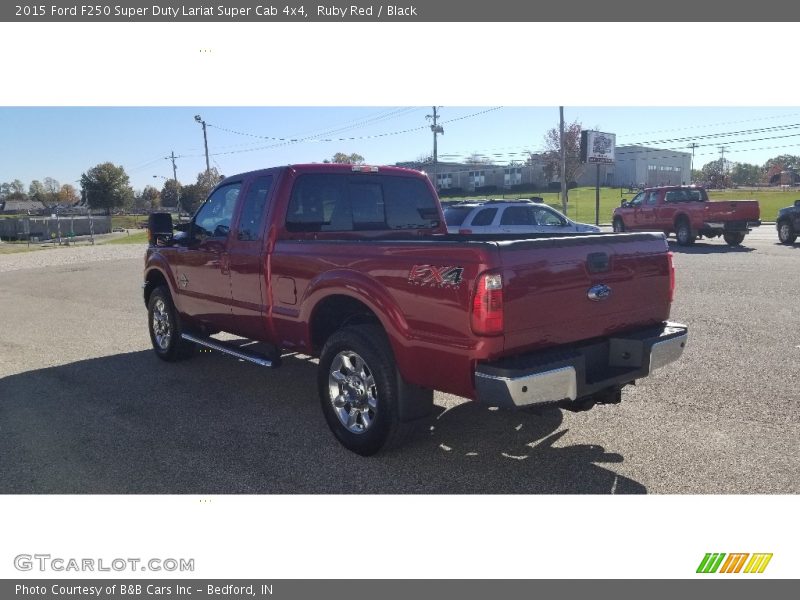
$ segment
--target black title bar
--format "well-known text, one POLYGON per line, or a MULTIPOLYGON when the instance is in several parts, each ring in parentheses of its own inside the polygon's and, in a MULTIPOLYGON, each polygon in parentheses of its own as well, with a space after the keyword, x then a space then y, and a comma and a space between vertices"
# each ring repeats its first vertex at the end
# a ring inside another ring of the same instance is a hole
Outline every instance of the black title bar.
MULTIPOLYGON (((573 0, 569 2, 521 2, 517 0, 495 0, 484 2, 476 0, 402 0, 394 3, 347 0, 325 2, 228 0, 141 2, 98 2, 84 3, 67 0, 52 0, 48 2, 21 2, 0 5, 0 21, 11 22, 315 22, 649 22, 795 22, 800 20, 800 4, 787 3, 783 0, 762 0, 757 3, 725 3, 691 0, 671 0, 667 2, 643 2, 639 0, 573 0)), ((598 29, 598 44, 606 44, 602 29, 598 29)), ((535 31, 530 41, 535 42, 535 31)))

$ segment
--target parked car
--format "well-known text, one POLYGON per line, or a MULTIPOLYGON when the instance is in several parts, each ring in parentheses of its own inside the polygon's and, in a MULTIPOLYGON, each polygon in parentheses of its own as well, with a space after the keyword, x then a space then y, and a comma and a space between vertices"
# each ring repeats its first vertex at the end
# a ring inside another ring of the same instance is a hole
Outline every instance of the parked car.
POLYGON ((460 202, 448 205, 444 210, 448 233, 477 234, 498 234, 555 233, 562 234, 585 233, 600 233, 600 228, 593 225, 574 222, 563 214, 544 203, 527 200, 489 200, 485 201, 460 202))
POLYGON ((699 235, 709 238, 722 236, 728 245, 739 246, 752 228, 760 225, 760 209, 757 201, 744 200, 728 201, 709 201, 705 188, 697 186, 665 186, 645 189, 629 201, 623 201, 620 207, 616 208, 613 215, 613 228, 615 232, 634 231, 662 231, 667 235, 675 233, 678 244, 684 246, 693 244, 699 235))
POLYGON ((795 242, 800 232, 800 200, 795 200, 793 206, 780 209, 776 219, 776 226, 778 233, 779 239, 782 244, 791 245, 795 242))
MULTIPOLYGON (((279 366, 283 350, 318 357, 317 386, 323 414, 334 435, 346 447, 365 456, 399 442, 408 430, 433 410, 433 389, 508 408, 553 404, 580 411, 598 403, 620 402, 622 388, 680 357, 687 339, 687 327, 668 321, 674 290, 674 270, 663 234, 604 234, 581 236, 502 236, 504 241, 448 234, 435 190, 424 173, 400 168, 316 164, 280 167, 232 176, 218 184, 187 226, 175 234, 169 213, 151 214, 143 285, 150 337, 155 354, 166 362, 188 357, 197 344, 267 368, 279 366), (260 352, 211 337, 220 331, 264 343, 272 349, 260 352)), ((286 424, 302 435, 303 423, 286 424)))

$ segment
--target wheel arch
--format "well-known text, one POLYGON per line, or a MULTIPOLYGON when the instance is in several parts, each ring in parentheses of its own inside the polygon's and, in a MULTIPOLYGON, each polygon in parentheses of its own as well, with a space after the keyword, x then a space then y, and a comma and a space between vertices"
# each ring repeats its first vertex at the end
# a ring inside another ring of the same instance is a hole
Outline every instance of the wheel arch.
POLYGON ((163 285, 171 291, 169 281, 164 272, 159 267, 152 267, 146 272, 143 290, 144 302, 147 307, 151 294, 156 288, 163 285))

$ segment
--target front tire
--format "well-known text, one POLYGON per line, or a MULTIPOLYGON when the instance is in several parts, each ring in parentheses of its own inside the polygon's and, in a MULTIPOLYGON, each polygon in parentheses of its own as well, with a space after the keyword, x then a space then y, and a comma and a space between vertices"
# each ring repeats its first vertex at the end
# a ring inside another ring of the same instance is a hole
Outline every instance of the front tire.
POLYGON ((778 226, 778 234, 780 242, 785 245, 793 245, 797 238, 797 233, 794 229, 792 225, 789 221, 782 221, 778 226))
POLYGON ((739 246, 743 241, 745 237, 745 232, 726 232, 722 235, 725 241, 729 246, 739 246))
POLYGON ((676 237, 678 245, 683 246, 689 246, 695 243, 695 236, 691 229, 689 222, 683 218, 676 226, 676 237))
POLYGON ((396 447, 403 442, 409 430, 408 424, 400 422, 399 415, 400 393, 394 359, 388 340, 381 327, 374 325, 359 325, 344 328, 334 333, 327 341, 320 355, 318 374, 318 389, 323 413, 330 429, 342 445, 359 455, 370 456, 387 447, 396 447))
POLYGON ((148 327, 154 352, 161 359, 168 362, 189 358, 193 353, 195 345, 181 338, 182 328, 175 307, 168 289, 163 286, 159 286, 151 293, 148 303, 148 327))

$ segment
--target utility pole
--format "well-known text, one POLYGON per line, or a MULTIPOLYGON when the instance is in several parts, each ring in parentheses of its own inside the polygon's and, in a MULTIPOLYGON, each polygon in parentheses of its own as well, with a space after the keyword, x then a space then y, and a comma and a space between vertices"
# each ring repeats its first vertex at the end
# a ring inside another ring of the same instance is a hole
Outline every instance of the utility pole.
POLYGON ((693 163, 695 155, 695 150, 698 146, 698 144, 693 142, 693 143, 686 147, 691 149, 692 151, 692 156, 690 166, 690 174, 689 180, 691 184, 693 181, 693 163))
POLYGON ((727 148, 724 146, 719 146, 719 150, 721 154, 720 165, 720 172, 722 176, 722 187, 725 188, 725 172, 724 153, 727 148))
POLYGON ((559 106, 560 118, 560 127, 561 177, 561 189, 562 211, 565 215, 567 212, 567 200, 566 163, 565 127, 564 122, 564 106, 559 106))
POLYGON ((206 174, 210 176, 210 168, 208 147, 207 140, 207 134, 206 123, 199 114, 194 116, 195 121, 201 124, 203 130, 205 151, 206 169, 206 174))
POLYGON ((432 124, 430 127, 433 134, 433 183, 438 192, 437 169, 438 162, 437 141, 438 133, 443 135, 444 131, 443 128, 437 124, 438 115, 436 106, 432 106, 432 115, 427 115, 425 119, 432 119, 432 124))
MULTIPOLYGON (((179 184, 177 178, 177 169, 175 159, 174 151, 171 151, 170 158, 172 162, 173 174, 173 179, 175 183, 176 202, 176 206, 178 211, 178 219, 180 222, 181 216, 180 193, 179 188, 179 184)), ((206 144, 206 157, 207 161, 208 161, 207 146, 206 144)), ((208 162, 207 163, 207 173, 208 171, 208 162)), ((205 133, 205 126, 204 131, 205 133)))

